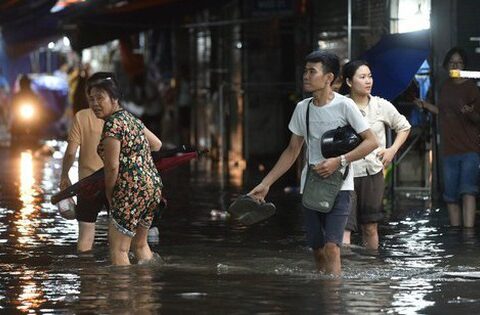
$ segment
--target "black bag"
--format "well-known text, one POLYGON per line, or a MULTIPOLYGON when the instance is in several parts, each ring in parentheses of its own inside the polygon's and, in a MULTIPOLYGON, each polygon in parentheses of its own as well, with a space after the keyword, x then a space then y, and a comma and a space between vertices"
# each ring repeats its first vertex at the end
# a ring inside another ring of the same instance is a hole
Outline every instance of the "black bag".
POLYGON ((356 148, 363 140, 349 124, 345 126, 340 127, 328 131, 323 134, 321 140, 321 145, 322 155, 326 158, 336 157, 349 152, 356 148))

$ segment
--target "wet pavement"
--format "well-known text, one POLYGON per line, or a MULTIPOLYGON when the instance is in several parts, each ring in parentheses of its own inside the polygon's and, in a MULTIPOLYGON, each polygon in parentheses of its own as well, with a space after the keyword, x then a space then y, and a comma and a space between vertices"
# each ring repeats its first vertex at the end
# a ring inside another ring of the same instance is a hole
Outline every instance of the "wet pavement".
MULTIPOLYGON (((212 210, 224 211, 230 202, 259 179, 261 174, 245 174, 236 170, 227 178, 207 160, 197 161, 162 174, 169 206, 160 222, 158 239, 152 239, 151 246, 163 258, 149 264, 115 268, 109 265, 106 229, 107 215, 101 215, 98 222, 95 248, 92 254, 80 256, 75 253, 77 222, 63 219, 49 202, 50 196, 58 190, 63 143, 51 143, 56 150, 33 153, 28 151, 12 153, 7 149, 0 149, 0 313, 74 314, 79 313, 123 314, 171 314, 184 313, 207 314, 251 314, 255 313, 278 314, 373 314, 377 313, 400 314, 474 314, 480 311, 480 280, 448 276, 444 272, 467 272, 480 270, 479 232, 475 229, 467 230, 447 228, 446 212, 442 209, 412 208, 381 226, 381 249, 377 252, 370 252, 357 245, 342 249, 343 275, 340 279, 315 273, 313 259, 305 244, 298 195, 284 193, 282 181, 274 186, 269 197, 277 206, 277 214, 269 220, 247 228, 220 216, 211 216, 212 210)), ((353 242, 359 244, 358 235, 354 235, 353 242)))

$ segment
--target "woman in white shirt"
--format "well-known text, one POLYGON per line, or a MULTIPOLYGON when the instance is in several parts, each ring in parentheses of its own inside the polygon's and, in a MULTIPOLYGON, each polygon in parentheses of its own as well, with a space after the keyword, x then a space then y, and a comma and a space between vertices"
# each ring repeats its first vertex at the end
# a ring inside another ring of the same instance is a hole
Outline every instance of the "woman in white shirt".
POLYGON ((389 165, 397 152, 406 140, 409 134, 411 126, 405 117, 399 113, 392 103, 379 97, 370 95, 373 84, 373 78, 367 62, 359 60, 346 63, 343 68, 343 89, 356 104, 377 138, 379 143, 379 147, 362 159, 352 162, 354 173, 354 183, 356 199, 352 204, 352 208, 344 235, 343 244, 350 244, 350 237, 351 231, 357 231, 357 221, 361 226, 363 242, 368 249, 378 249, 378 222, 383 221, 383 210, 382 204, 384 189, 384 182, 383 169, 389 165), (386 134, 385 125, 397 132, 394 143, 386 149, 386 134))

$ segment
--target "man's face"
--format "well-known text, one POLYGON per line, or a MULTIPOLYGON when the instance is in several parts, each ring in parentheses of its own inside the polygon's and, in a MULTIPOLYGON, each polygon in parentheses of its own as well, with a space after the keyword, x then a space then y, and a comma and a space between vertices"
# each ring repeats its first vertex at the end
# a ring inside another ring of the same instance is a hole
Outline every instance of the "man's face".
POLYGON ((330 85, 333 79, 333 73, 324 73, 323 66, 321 62, 317 63, 307 62, 304 70, 303 77, 303 87, 305 92, 314 92, 325 88, 330 85))

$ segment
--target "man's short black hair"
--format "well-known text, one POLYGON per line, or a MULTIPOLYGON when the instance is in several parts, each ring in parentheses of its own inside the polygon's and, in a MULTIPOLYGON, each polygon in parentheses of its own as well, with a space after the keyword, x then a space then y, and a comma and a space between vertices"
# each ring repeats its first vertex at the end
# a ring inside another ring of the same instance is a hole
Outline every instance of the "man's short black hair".
POLYGON ((332 72, 334 76, 334 80, 332 82, 336 79, 339 73, 340 65, 339 59, 337 55, 324 51, 318 50, 312 52, 305 57, 305 62, 318 63, 322 63, 324 73, 332 72))

